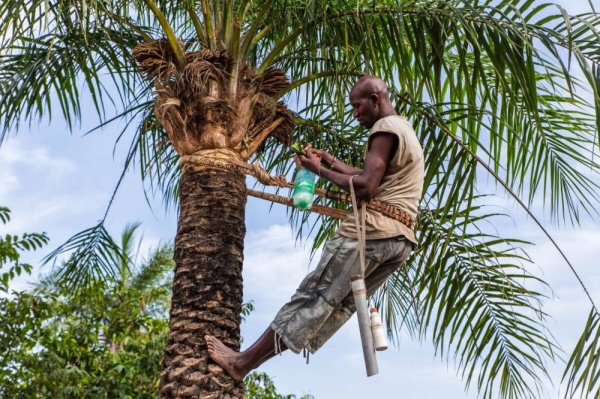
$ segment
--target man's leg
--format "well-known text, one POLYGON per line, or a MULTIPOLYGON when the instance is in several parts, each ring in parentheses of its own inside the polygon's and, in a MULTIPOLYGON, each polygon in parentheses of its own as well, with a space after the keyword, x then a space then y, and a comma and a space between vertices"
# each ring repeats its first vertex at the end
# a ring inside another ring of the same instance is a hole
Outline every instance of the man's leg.
MULTIPOLYGON (((237 381, 242 381, 247 374, 269 359, 276 355, 275 332, 269 327, 256 342, 245 351, 241 352, 236 352, 224 344, 214 336, 204 336, 208 346, 208 352, 212 359, 227 371, 232 378, 237 381)), ((287 349, 283 342, 279 346, 279 353, 287 349)))
POLYGON ((404 237, 400 236, 387 239, 385 244, 382 239, 382 246, 376 250, 384 257, 380 265, 373 269, 367 270, 365 281, 367 292, 369 296, 373 295, 380 286, 387 281, 389 276, 391 275, 399 268, 403 265, 413 251, 414 245, 404 237))
POLYGON ((339 304, 351 291, 350 283, 352 275, 356 274, 359 270, 358 253, 354 240, 337 234, 329 240, 324 249, 320 260, 316 267, 302 282, 289 302, 280 309, 270 326, 291 351, 298 354, 305 348, 311 349, 307 345, 334 311, 339 304))
MULTIPOLYGON (((294 322, 298 321, 296 315, 306 310, 318 295, 318 286, 331 259, 345 240, 343 237, 336 238, 329 240, 324 250, 324 254, 316 269, 307 275, 290 301, 281 308, 272 324, 254 344, 244 352, 235 352, 213 336, 205 336, 209 354, 213 360, 226 370, 234 380, 241 381, 251 371, 278 353, 289 348, 282 336, 286 332, 296 333, 294 337, 289 341, 293 343, 291 350, 299 353, 310 335, 310 331, 298 334, 296 323, 287 330, 290 319, 294 319, 294 322), (276 329, 282 330, 276 333, 276 329)), ((306 323, 310 324, 314 322, 314 315, 310 317, 303 317, 298 326, 306 323)))
POLYGON ((252 370, 278 353, 288 348, 298 354, 322 324, 331 314, 336 305, 344 299, 350 291, 350 277, 358 271, 357 251, 355 243, 348 245, 346 237, 336 236, 327 242, 321 259, 315 270, 307 275, 296 292, 288 303, 281 308, 271 325, 263 334, 250 348, 243 352, 236 352, 211 335, 205 337, 210 357, 225 369, 235 380, 240 381, 252 370))
MULTIPOLYGON (((402 237, 393 237, 393 238, 377 240, 367 241, 367 252, 370 256, 366 257, 366 276, 365 281, 367 292, 369 296, 373 295, 378 288, 387 280, 389 276, 403 264, 409 256, 413 249, 413 244, 402 237)), ((307 347, 311 353, 315 352, 340 329, 339 328, 347 322, 355 311, 355 302, 353 294, 350 290, 348 295, 343 299, 320 329, 308 343, 307 347)))

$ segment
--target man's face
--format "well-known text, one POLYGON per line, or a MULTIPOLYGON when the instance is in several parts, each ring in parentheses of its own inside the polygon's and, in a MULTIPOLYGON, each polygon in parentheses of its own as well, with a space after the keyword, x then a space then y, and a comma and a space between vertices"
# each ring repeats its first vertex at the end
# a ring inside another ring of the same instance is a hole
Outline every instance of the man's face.
POLYGON ((372 95, 368 95, 355 90, 350 93, 350 103, 353 109, 352 116, 358 121, 360 125, 368 129, 372 127, 377 120, 378 114, 378 109, 375 97, 372 95))

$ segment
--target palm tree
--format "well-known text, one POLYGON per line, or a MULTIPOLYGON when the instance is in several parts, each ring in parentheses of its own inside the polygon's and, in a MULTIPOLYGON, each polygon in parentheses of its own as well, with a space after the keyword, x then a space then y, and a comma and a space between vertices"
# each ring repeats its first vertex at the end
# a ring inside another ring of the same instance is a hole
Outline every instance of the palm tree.
POLYGON ((112 253, 112 277, 99 276, 77 291, 72 290, 68 280, 61 277, 65 269, 58 268, 35 284, 35 288, 27 291, 13 292, 12 297, 4 298, 2 319, 4 330, 0 336, 3 355, 0 370, 0 393, 1 397, 24 398, 58 397, 63 398, 118 397, 155 398, 158 393, 158 377, 164 344, 168 330, 167 315, 171 294, 171 278, 174 265, 172 245, 163 244, 151 250, 141 263, 139 255, 141 240, 135 243, 135 232, 140 224, 128 224, 123 231, 120 241, 112 240, 121 251, 112 253))
MULTIPOLYGON (((168 206, 179 205, 170 329, 161 378, 161 397, 242 397, 244 388, 209 360, 202 336, 212 334, 234 348, 239 348, 244 225, 247 190, 244 174, 227 164, 259 159, 273 175, 291 171, 290 138, 324 148, 349 163, 359 164, 367 134, 351 124, 345 98, 356 77, 368 72, 382 77, 393 89, 397 110, 411 118, 426 151, 426 188, 417 232, 422 245, 407 264, 376 296, 392 337, 402 326, 420 340, 429 334, 442 357, 457 356, 457 367, 468 387, 473 382, 484 397, 520 398, 535 397, 542 386, 546 361, 555 357, 557 346, 544 324, 542 280, 530 273, 522 239, 502 237, 491 228, 501 215, 486 210, 486 196, 476 187, 477 178, 489 178, 544 229, 530 207, 541 198, 556 222, 577 224, 582 214, 592 214, 600 196, 595 182, 594 135, 600 116, 598 14, 569 16, 556 6, 527 0, 408 0, 365 2, 205 0, 123 2, 118 0, 71 2, 63 0, 4 0, 0 6, 2 38, 0 88, 3 134, 18 130, 21 122, 49 116, 58 108, 72 128, 82 114, 79 87, 83 83, 105 125, 124 118, 128 123, 120 137, 130 136, 132 142, 124 173, 136 160, 150 191, 162 193, 168 206), (115 104, 116 116, 106 118, 107 106, 115 104), (591 101, 580 93, 585 86, 591 91, 591 101), (282 100, 296 101, 294 113, 282 100)), ((105 248, 112 245, 104 228, 105 214, 99 224, 74 236, 51 255, 74 250, 77 263, 66 264, 64 276, 78 287, 92 274, 111 273, 105 248)), ((565 371, 568 390, 597 396, 599 386, 593 339, 599 332, 599 310, 592 300, 590 319, 565 371)), ((315 244, 320 245, 338 222, 322 219, 315 244)), ((291 219, 301 227, 313 220, 292 211, 291 219)), ((337 207, 344 205, 326 200, 326 204, 337 207)))
MULTIPOLYGON (((149 252, 147 259, 140 262, 141 238, 136 243, 136 233, 141 223, 130 223, 125 226, 118 241, 109 235, 110 246, 106 246, 107 273, 103 275, 86 275, 91 279, 78 285, 79 290, 73 290, 72 277, 64 274, 72 272, 71 266, 75 261, 75 256, 67 261, 68 267, 60 267, 40 281, 36 286, 36 293, 63 298, 67 304, 65 312, 77 313, 78 302, 80 313, 75 316, 84 319, 86 314, 96 322, 105 342, 113 354, 121 347, 126 338, 144 332, 152 321, 159 323, 169 309, 172 282, 169 275, 174 266, 172 245, 162 244, 149 252)), ((70 315, 66 314, 57 323, 62 323, 70 315)))

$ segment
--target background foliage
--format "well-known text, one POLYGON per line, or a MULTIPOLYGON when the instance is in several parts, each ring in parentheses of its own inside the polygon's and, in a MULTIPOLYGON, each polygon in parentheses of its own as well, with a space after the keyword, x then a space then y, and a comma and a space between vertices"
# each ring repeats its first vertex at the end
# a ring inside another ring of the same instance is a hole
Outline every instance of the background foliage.
MULTIPOLYGON (((135 263, 141 241, 135 242, 136 223, 126 227, 117 246, 126 257, 124 263, 113 264, 113 277, 98 279, 83 290, 73 291, 59 280, 64 268, 59 268, 36 283, 32 289, 23 291, 10 291, 10 295, 0 297, 0 397, 16 399, 51 398, 70 399, 95 398, 146 399, 158 397, 159 378, 168 328, 168 314, 173 263, 171 245, 163 245, 151 251, 147 259, 139 264, 135 263)), ((247 388, 246 397, 250 399, 295 399, 296 395, 285 395, 278 393, 273 381, 266 373, 250 373, 245 381, 247 388)), ((0 242, 0 255, 7 259, 17 259, 17 249, 26 248, 35 249, 48 240, 45 234, 29 234, 20 239, 11 238, 0 242), (28 241, 27 237, 36 237, 35 246, 28 241)), ((24 274, 30 271, 30 265, 14 265, 1 275, 7 275, 5 294, 9 293, 8 284, 18 273, 18 266, 24 274)), ((251 303, 244 306, 242 317, 247 317, 253 309, 251 303)), ((2 221, 8 221, 9 209, 0 208, 2 221)))

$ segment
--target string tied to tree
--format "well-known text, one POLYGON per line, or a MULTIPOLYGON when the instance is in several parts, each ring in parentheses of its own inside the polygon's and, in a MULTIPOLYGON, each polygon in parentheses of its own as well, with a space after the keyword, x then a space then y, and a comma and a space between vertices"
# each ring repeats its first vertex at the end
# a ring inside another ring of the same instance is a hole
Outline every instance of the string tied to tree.
MULTIPOLYGON (((226 148, 219 149, 201 150, 191 155, 182 155, 180 161, 182 168, 191 167, 210 167, 223 169, 252 176, 265 186, 274 186, 282 188, 293 188, 294 184, 286 179, 286 175, 272 176, 257 162, 250 164, 244 162, 242 157, 236 152, 226 148)), ((373 210, 402 223, 411 229, 415 228, 416 222, 415 218, 403 210, 375 199, 373 199, 366 203, 366 208, 373 210)), ((293 207, 292 199, 278 195, 251 189, 247 189, 248 194, 254 197, 293 207)), ((309 211, 338 219, 346 219, 347 211, 322 205, 314 204, 309 211)), ((314 194, 336 201, 340 201, 348 203, 352 202, 350 195, 342 192, 320 189, 316 189, 314 194)))
POLYGON ((218 149, 201 150, 191 155, 187 155, 181 156, 180 161, 182 168, 189 167, 189 165, 193 165, 201 167, 215 167, 253 176, 262 184, 267 186, 288 187, 293 187, 293 184, 287 181, 285 175, 271 176, 257 161, 253 164, 249 164, 243 161, 241 156, 236 152, 226 148, 218 149))

